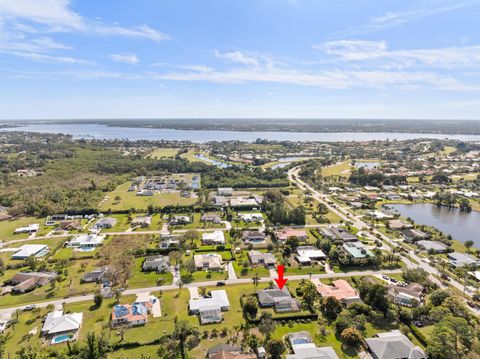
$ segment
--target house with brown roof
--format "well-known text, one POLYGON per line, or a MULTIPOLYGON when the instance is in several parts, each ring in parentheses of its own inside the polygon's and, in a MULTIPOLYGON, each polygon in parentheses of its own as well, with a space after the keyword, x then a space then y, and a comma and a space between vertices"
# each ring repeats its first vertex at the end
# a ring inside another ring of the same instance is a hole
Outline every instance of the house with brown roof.
POLYGON ((8 282, 8 284, 12 285, 11 291, 15 293, 24 293, 35 289, 49 283, 56 278, 57 274, 53 272, 19 272, 14 275, 8 282))
POLYGON ((333 281, 332 285, 328 285, 323 283, 317 279, 311 279, 311 281, 315 286, 318 293, 323 297, 334 297, 343 304, 347 305, 351 303, 361 301, 358 293, 347 281, 340 279, 333 281))
POLYGON ((283 242, 287 241, 290 238, 295 238, 299 240, 300 241, 304 241, 308 239, 308 236, 305 229, 285 228, 283 229, 275 232, 275 235, 278 241, 283 242))

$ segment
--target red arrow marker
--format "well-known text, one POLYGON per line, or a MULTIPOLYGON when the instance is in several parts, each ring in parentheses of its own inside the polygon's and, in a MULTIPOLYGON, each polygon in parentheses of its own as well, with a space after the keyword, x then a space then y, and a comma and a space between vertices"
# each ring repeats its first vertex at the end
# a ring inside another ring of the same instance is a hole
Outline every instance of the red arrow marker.
POLYGON ((282 289, 287 281, 289 279, 285 278, 284 277, 284 266, 280 265, 277 268, 278 275, 278 279, 274 279, 280 289, 282 289))

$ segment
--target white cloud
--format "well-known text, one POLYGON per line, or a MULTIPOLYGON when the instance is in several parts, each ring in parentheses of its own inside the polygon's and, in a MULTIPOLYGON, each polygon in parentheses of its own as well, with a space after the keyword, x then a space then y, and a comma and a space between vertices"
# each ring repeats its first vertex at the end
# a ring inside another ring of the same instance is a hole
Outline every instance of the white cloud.
POLYGON ((75 31, 79 32, 113 36, 121 36, 135 38, 142 38, 158 42, 169 39, 169 36, 158 30, 146 25, 131 27, 124 27, 116 24, 111 25, 101 22, 93 22, 89 21, 70 9, 71 0, 0 0, 0 17, 5 19, 12 23, 12 27, 16 28, 19 31, 30 32, 43 30, 29 25, 24 25, 21 21, 29 21, 48 27, 43 31, 54 32, 70 32, 75 31))
POLYGON ((133 65, 137 64, 139 61, 139 59, 137 55, 129 53, 125 53, 121 54, 114 54, 110 55, 110 58, 114 61, 128 64, 133 65))
POLYGON ((24 19, 51 26, 58 26, 70 28, 75 28, 79 29, 84 27, 84 20, 77 14, 69 9, 70 0, 2 0, 0 3, 0 14, 8 18, 17 18, 24 19))
POLYGON ((78 58, 71 57, 67 56, 55 56, 36 53, 10 51, 9 54, 41 62, 46 62, 62 64, 81 65, 92 65, 95 63, 90 61, 78 58))
POLYGON ((158 42, 171 38, 166 34, 162 32, 145 25, 132 28, 127 28, 119 26, 95 25, 92 29, 97 33, 103 35, 112 35, 128 37, 133 38, 142 38, 147 39, 158 42))
POLYGON ((454 11, 471 5, 478 4, 480 0, 431 0, 429 1, 418 1, 415 6, 407 9, 393 11, 389 11, 381 15, 370 18, 368 22, 359 26, 351 28, 337 34, 340 36, 364 34, 374 32, 386 28, 398 26, 403 24, 439 14, 454 11))
POLYGON ((419 65, 431 67, 444 68, 462 68, 468 66, 480 66, 480 45, 426 49, 396 50, 388 50, 386 43, 382 41, 378 42, 372 41, 342 40, 337 41, 331 41, 317 45, 312 45, 317 49, 321 49, 330 55, 336 56, 345 61, 370 62, 373 60, 383 61, 385 65, 399 65, 405 67, 410 67, 419 65))
POLYGON ((229 61, 251 66, 256 66, 260 65, 258 59, 252 56, 247 55, 239 51, 227 52, 222 53, 215 49, 214 53, 217 58, 224 59, 229 61))

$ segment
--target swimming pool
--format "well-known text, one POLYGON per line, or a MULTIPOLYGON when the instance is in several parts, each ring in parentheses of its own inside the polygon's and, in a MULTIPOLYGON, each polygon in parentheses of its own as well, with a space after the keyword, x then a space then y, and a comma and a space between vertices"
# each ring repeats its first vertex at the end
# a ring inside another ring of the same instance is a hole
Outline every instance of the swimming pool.
POLYGON ((53 338, 52 337, 51 343, 53 344, 57 344, 62 343, 68 341, 72 338, 72 336, 67 334, 63 334, 65 335, 59 335, 53 338))

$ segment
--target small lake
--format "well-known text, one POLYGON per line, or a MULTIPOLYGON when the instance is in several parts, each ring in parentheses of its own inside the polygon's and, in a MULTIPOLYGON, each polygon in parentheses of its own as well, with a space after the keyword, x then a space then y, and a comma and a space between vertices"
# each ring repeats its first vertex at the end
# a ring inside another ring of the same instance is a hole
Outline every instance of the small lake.
POLYGON ((395 208, 404 218, 410 217, 417 223, 435 227, 444 233, 449 234, 455 239, 464 243, 468 240, 472 240, 475 244, 475 248, 480 248, 480 234, 479 230, 480 224, 480 212, 474 211, 468 213, 462 212, 458 209, 449 209, 445 207, 439 207, 435 205, 422 203, 420 204, 390 204, 387 206, 395 208))
POLYGON ((259 138, 274 141, 286 141, 305 142, 310 141, 331 142, 385 140, 404 140, 422 138, 429 138, 442 139, 446 138, 467 141, 480 141, 480 135, 459 135, 437 134, 397 133, 344 132, 317 133, 313 132, 296 132, 254 131, 250 132, 240 131, 194 130, 184 130, 153 128, 125 127, 108 126, 97 124, 58 124, 47 123, 43 124, 32 124, 19 127, 1 128, 0 131, 21 131, 45 133, 57 133, 68 134, 76 138, 107 140, 112 139, 147 140, 165 140, 190 141, 198 143, 213 141, 230 141, 235 140, 247 142, 252 142, 259 138))
POLYGON ((212 159, 204 155, 200 154, 196 154, 195 157, 196 158, 200 160, 211 164, 217 167, 222 168, 226 168, 230 166, 230 165, 226 163, 219 160, 212 159))
POLYGON ((360 168, 362 167, 369 170, 380 167, 381 163, 379 162, 356 162, 355 165, 356 168, 360 168))

